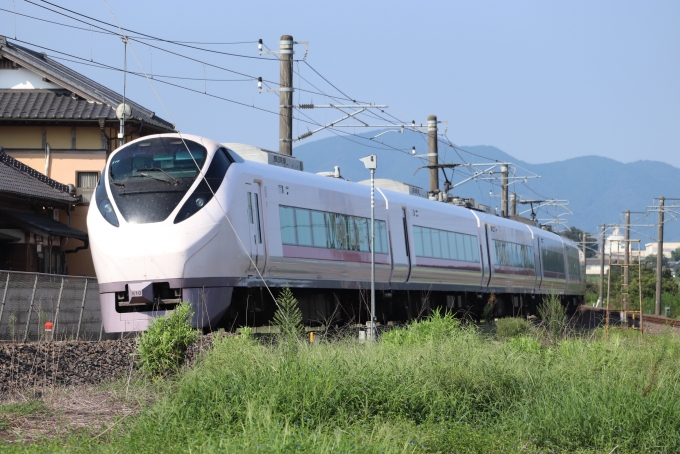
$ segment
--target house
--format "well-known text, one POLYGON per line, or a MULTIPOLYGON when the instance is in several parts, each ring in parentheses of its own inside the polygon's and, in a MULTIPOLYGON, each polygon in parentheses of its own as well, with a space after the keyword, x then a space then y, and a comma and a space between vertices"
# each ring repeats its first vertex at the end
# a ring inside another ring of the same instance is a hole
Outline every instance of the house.
POLYGON ((69 226, 70 211, 81 201, 81 196, 76 196, 74 186, 62 184, 29 167, 5 153, 0 146, 0 269, 7 270, 62 274, 66 272, 65 256, 87 249, 88 245, 87 233, 69 226), (68 221, 65 225, 58 220, 65 216, 68 221))
MULTIPOLYGON (((80 202, 68 210, 56 208, 53 215, 57 221, 83 232, 87 232, 86 219, 91 197, 107 157, 118 145, 119 120, 116 116, 116 108, 123 103, 123 96, 50 58, 44 54, 16 44, 0 35, 0 144, 6 156, 14 158, 49 179, 65 186, 73 185, 76 195, 80 196, 80 202)), ((126 118, 125 141, 152 134, 174 132, 173 125, 139 104, 126 98, 125 102, 131 109, 131 115, 126 118)), ((89 248, 66 255, 66 268, 72 275, 95 275, 89 248)))

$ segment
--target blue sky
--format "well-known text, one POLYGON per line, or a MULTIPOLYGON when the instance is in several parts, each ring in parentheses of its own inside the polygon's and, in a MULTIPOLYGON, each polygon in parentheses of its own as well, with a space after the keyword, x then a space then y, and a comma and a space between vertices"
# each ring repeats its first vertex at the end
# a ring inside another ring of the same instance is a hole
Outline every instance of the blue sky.
MULTIPOLYGON (((539 164, 593 153, 626 162, 643 159, 660 160, 680 168, 680 1, 463 2, 347 1, 340 2, 126 1, 108 0, 123 27, 172 40, 252 43, 209 48, 257 57, 257 38, 276 49, 281 34, 292 34, 296 40, 310 42, 308 62, 352 99, 390 105, 389 113, 404 120, 425 121, 429 113, 449 122, 448 138, 458 145, 493 145, 522 160, 539 164)), ((241 142, 276 149, 278 141, 278 116, 156 83, 156 88, 170 114, 166 113, 147 81, 129 75, 127 91, 130 98, 149 107, 161 117, 174 120, 180 130, 230 142, 241 142)), ((60 27, 20 17, 16 18, 17 39, 121 68, 123 55, 120 38, 60 27)), ((134 41, 131 46, 147 72, 174 76, 215 79, 239 79, 243 77, 170 55, 134 41)), ((174 80, 178 84, 277 112, 278 100, 274 93, 258 94, 252 81, 223 82, 174 80)), ((278 80, 278 62, 233 57, 157 43, 161 46, 206 62, 265 79, 278 80)), ((21 0, 0 0, 0 8, 33 16, 87 27, 21 0)), ((60 5, 111 23, 112 19, 103 0, 59 1, 60 5)), ((70 66, 116 90, 122 91, 121 73, 65 62, 70 66)), ((339 94, 305 65, 299 64, 300 74, 326 94, 339 94)), ((0 10, 0 34, 14 38, 15 17, 0 10)), ((321 95, 297 91, 294 102, 330 102, 321 95)), ((319 123, 340 117, 336 111, 307 112, 319 123)), ((132 52, 128 52, 128 69, 141 70, 132 52)), ((308 82, 297 79, 296 86, 316 92, 308 82)), ((296 132, 307 131, 305 123, 296 123, 296 132)), ((302 56, 303 47, 298 45, 296 58, 302 56)))

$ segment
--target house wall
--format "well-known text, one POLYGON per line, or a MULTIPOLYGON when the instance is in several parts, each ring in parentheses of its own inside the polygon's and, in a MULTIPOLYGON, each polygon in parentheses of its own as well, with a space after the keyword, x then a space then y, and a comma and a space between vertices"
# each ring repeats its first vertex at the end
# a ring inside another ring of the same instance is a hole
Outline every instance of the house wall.
MULTIPOLYGON (((62 126, 0 126, 0 144, 9 155, 38 171, 61 183, 77 185, 77 172, 84 171, 101 173, 106 161, 106 153, 100 128, 87 126, 80 127, 62 126), (50 146, 49 167, 45 172, 46 154, 43 148, 43 133, 46 141, 50 146), (75 149, 73 142, 75 133, 75 149)), ((66 263, 69 274, 94 276, 95 272, 90 250, 86 249, 73 254, 66 255, 66 263)), ((78 205, 71 213, 70 225, 75 228, 87 232, 86 222, 89 205, 78 205)), ((71 238, 62 250, 72 250, 82 245, 81 241, 71 238)), ((61 223, 68 224, 68 214, 62 210, 59 215, 61 223)), ((116 128, 107 127, 106 131, 110 138, 117 134, 116 128)), ((134 134, 128 141, 138 138, 139 134, 134 134)))

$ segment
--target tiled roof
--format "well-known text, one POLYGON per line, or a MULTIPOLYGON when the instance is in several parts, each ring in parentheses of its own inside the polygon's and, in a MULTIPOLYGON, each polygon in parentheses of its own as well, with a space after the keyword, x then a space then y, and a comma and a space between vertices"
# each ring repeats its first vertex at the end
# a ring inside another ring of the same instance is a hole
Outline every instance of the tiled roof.
POLYGON ((82 239, 88 239, 87 233, 68 226, 52 219, 34 212, 26 210, 20 210, 5 208, 0 208, 0 214, 7 216, 12 220, 17 221, 25 226, 29 226, 51 235, 82 239))
POLYGON ((0 194, 3 193, 36 198, 54 202, 74 204, 80 202, 80 197, 75 197, 69 193, 69 187, 50 178, 6 154, 0 146, 0 194))
MULTIPOLYGON (((82 98, 80 101, 103 104, 113 111, 113 117, 109 112, 105 114, 107 118, 115 118, 115 108, 123 102, 123 96, 110 89, 47 57, 44 53, 40 53, 8 41, 4 36, 0 36, 0 56, 12 61, 20 66, 33 72, 64 88, 65 90, 82 98)), ((131 119, 149 124, 168 132, 176 130, 172 124, 155 115, 155 113, 126 98, 126 102, 132 109, 131 119)), ((9 114, 3 109, 0 113, 0 118, 41 118, 40 116, 34 117, 26 110, 9 114)), ((62 109, 65 116, 56 118, 71 119, 82 119, 77 116, 79 112, 88 110, 84 107, 80 109, 74 108, 72 110, 62 109)), ((21 94, 19 102, 25 101, 21 94)), ((66 102, 66 100, 60 98, 60 102, 66 102)), ((45 98, 49 97, 43 90, 45 98)), ((23 106, 30 107, 28 102, 23 106)), ((93 116, 84 118, 99 118, 93 116)), ((48 116, 44 118, 53 118, 48 116)))
POLYGON ((108 105, 100 103, 90 102, 81 98, 74 99, 66 90, 21 90, 9 89, 0 91, 0 119, 59 119, 96 120, 102 117, 109 120, 116 120, 115 109, 108 105))

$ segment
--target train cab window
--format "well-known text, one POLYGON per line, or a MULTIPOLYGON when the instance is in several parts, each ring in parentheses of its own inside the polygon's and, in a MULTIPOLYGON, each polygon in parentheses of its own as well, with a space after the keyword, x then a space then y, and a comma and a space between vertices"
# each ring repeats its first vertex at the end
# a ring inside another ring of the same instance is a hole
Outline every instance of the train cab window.
POLYGON ((219 148, 214 154, 203 179, 200 182, 197 187, 182 207, 175 218, 174 223, 180 222, 192 216, 210 201, 221 185, 225 177, 226 173, 232 162, 232 159, 225 148, 219 148))

